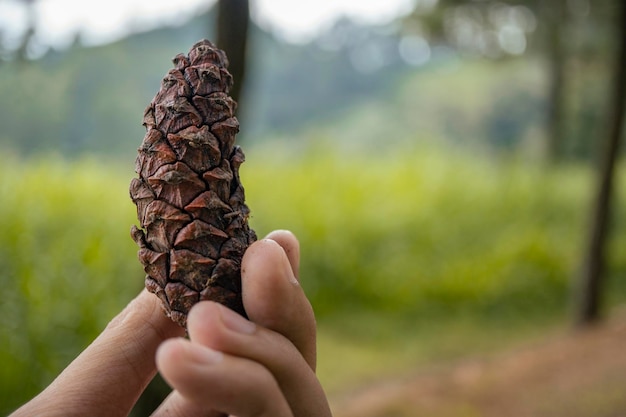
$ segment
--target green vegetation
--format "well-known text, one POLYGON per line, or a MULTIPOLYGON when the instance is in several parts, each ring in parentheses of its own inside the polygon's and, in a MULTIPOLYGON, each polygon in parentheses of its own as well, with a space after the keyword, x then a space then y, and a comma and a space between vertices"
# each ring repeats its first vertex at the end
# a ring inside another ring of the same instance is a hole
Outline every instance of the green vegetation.
MULTIPOLYGON (((535 55, 499 61, 464 58, 451 50, 434 48, 431 62, 419 69, 403 62, 397 51, 400 34, 373 31, 370 27, 343 22, 328 33, 330 43, 339 49, 325 49, 317 42, 301 45, 286 44, 258 28, 253 27, 249 74, 239 114, 242 130, 237 140, 244 143, 259 143, 270 138, 283 137, 285 142, 304 141, 302 130, 317 138, 321 134, 341 138, 341 146, 357 143, 359 147, 391 146, 404 139, 413 141, 417 131, 422 141, 434 139, 471 147, 481 146, 493 149, 520 150, 526 154, 541 155, 545 141, 544 132, 549 85, 545 62, 535 55), (379 45, 386 56, 385 65, 372 72, 358 70, 350 58, 362 48, 379 45), (344 44, 340 39, 355 39, 344 44)), ((8 62, 0 67, 0 106, 0 145, 25 157, 59 151, 70 158, 95 153, 126 160, 129 164, 142 132, 142 111, 158 89, 161 78, 172 66, 170 59, 177 53, 185 51, 200 38, 209 36, 208 24, 212 19, 210 14, 198 16, 180 27, 167 27, 131 36, 111 44, 89 48, 77 45, 62 51, 51 51, 40 59, 26 63, 8 62)), ((593 66, 593 79, 580 79, 570 99, 574 107, 577 95, 585 96, 587 110, 578 109, 567 122, 572 138, 591 146, 595 123, 604 108, 604 83, 593 82, 603 67, 593 66), (592 94, 583 90, 586 85, 594 85, 592 94)))
MULTIPOLYGON (((132 154, 137 145, 133 139, 142 135, 142 112, 158 89, 163 75, 173 67, 171 60, 177 53, 186 52, 199 38, 212 38, 213 12, 209 10, 178 26, 158 28, 147 32, 135 34, 113 43, 96 47, 82 47, 79 42, 64 50, 51 50, 39 59, 26 62, 2 62, 0 68, 0 124, 0 147, 28 156, 59 150, 72 157, 86 153, 96 153, 116 156, 132 154)), ((250 33, 251 49, 245 99, 240 102, 241 108, 238 116, 244 127, 239 139, 252 138, 300 130, 303 124, 316 123, 368 97, 385 95, 401 75, 414 70, 397 57, 386 65, 384 78, 379 73, 363 74, 351 67, 348 51, 324 51, 315 43, 304 45, 292 45, 282 42, 253 24, 250 33)), ((355 35, 369 33, 369 27, 351 27, 355 39, 370 39, 355 35)), ((398 42, 395 34, 388 42, 398 42)))
MULTIPOLYGON (((487 350, 542 331, 565 318, 570 282, 579 264, 589 196, 589 170, 582 166, 564 166, 549 169, 507 160, 490 160, 445 150, 410 148, 376 154, 325 153, 332 145, 324 143, 302 155, 249 149, 242 174, 253 216, 252 223, 260 236, 275 228, 289 228, 299 236, 302 247, 302 279, 320 321, 321 376, 331 391, 358 378, 428 360, 487 350)), ((134 220, 134 208, 126 192, 133 168, 100 160, 67 161, 51 157, 21 161, 14 157, 0 167, 0 285, 2 289, 0 319, 0 413, 5 413, 46 385, 142 287, 143 277, 128 231, 134 220)), ((616 218, 610 263, 612 304, 626 300, 626 254, 616 249, 625 245, 626 223, 616 218)), ((624 211, 626 204, 622 195, 615 212, 624 211)))
POLYGON ((496 162, 484 158, 426 149, 409 149, 377 155, 321 156, 322 151, 312 150, 309 156, 290 163, 288 158, 265 165, 268 159, 254 155, 244 169, 244 175, 249 172, 248 198, 253 209, 253 223, 262 233, 276 227, 287 227, 297 232, 302 241, 304 276, 314 276, 315 280, 305 283, 321 316, 355 308, 372 308, 377 311, 435 317, 469 312, 506 319, 511 315, 554 312, 565 308, 570 278, 578 267, 589 196, 589 170, 580 166, 566 166, 550 170, 504 160, 496 162), (261 185, 275 182, 279 177, 281 186, 269 191, 261 185))

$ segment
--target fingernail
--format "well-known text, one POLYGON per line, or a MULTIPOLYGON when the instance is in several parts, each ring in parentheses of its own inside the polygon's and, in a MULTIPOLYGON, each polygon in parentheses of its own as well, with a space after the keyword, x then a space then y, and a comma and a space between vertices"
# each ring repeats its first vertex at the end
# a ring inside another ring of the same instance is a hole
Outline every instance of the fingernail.
POLYGON ((237 313, 233 311, 226 307, 220 305, 220 313, 222 321, 226 327, 236 332, 246 334, 250 334, 254 333, 256 329, 256 324, 246 319, 237 313))
POLYGON ((223 353, 219 351, 216 351, 207 347, 190 344, 187 347, 189 358, 193 361, 197 363, 204 364, 213 364, 221 362, 223 359, 223 353))
POLYGON ((281 260, 281 264, 280 268, 282 269, 282 275, 286 277, 289 282, 295 285, 299 285, 299 282, 295 276, 292 269, 288 258, 286 253, 282 247, 275 241, 269 238, 263 239, 272 242, 278 247, 279 247, 282 253, 281 260))

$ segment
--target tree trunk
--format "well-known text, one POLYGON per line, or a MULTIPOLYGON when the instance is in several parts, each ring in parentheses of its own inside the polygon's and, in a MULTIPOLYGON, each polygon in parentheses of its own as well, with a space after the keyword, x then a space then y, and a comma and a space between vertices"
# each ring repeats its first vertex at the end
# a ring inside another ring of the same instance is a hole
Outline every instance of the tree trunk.
POLYGON ((16 54, 17 61, 23 64, 28 61, 28 52, 29 46, 33 39, 35 34, 36 24, 35 4, 35 0, 23 0, 23 2, 27 18, 26 25, 26 30, 23 35, 20 41, 16 54))
POLYGON ((576 303, 576 324, 580 326, 591 324, 600 318, 601 306, 601 292, 603 285, 605 269, 605 248, 607 239, 616 160, 619 152, 621 138, 623 131, 624 114, 626 103, 626 4, 622 3, 617 24, 620 40, 615 62, 614 79, 608 111, 608 140, 601 158, 601 162, 598 172, 596 194, 589 231, 587 252, 578 291, 576 303))
POLYGON ((559 159, 563 151, 564 133, 564 106, 565 100, 564 95, 566 75, 565 66, 566 54, 564 42, 562 37, 566 14, 565 9, 565 0, 551 0, 541 4, 545 29, 549 79, 547 123, 547 137, 546 154, 547 160, 553 162, 559 159))
POLYGON ((246 57, 247 47, 247 36, 249 24, 249 0, 218 0, 217 27, 217 46, 226 52, 230 63, 228 70, 232 75, 234 80, 234 84, 230 94, 233 99, 239 103, 245 78, 246 57))

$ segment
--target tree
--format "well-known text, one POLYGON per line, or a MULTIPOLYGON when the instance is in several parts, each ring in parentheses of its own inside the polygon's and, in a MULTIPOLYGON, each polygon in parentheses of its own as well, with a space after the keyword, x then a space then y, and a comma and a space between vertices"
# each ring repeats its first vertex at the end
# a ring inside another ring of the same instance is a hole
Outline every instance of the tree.
POLYGON ((562 155, 564 139, 564 121, 565 103, 564 92, 566 85, 567 72, 565 70, 565 64, 567 57, 563 36, 563 27, 567 17, 565 0, 553 0, 544 2, 540 6, 540 20, 544 23, 543 28, 545 43, 545 55, 548 62, 548 74, 549 80, 548 89, 548 108, 546 124, 547 135, 546 156, 548 160, 555 161, 562 155))
POLYGON ((619 45, 615 60, 614 78, 607 115, 608 121, 607 125, 608 134, 598 171, 595 197, 589 231, 588 245, 586 251, 581 277, 577 290, 576 309, 576 324, 580 326, 591 324, 600 318, 601 306, 601 292, 605 278, 606 261, 605 256, 605 250, 611 214, 611 202, 613 193, 614 175, 615 166, 620 147, 621 138, 623 134, 624 114, 626 106, 626 5, 621 1, 617 24, 619 39, 619 45))
MULTIPOLYGON (((23 63, 27 62, 28 58, 29 47, 33 41, 36 30, 36 25, 35 4, 37 0, 18 0, 18 2, 24 9, 26 16, 25 29, 18 37, 18 41, 16 46, 12 48, 7 48, 3 41, 3 34, 0 29, 0 61, 15 59, 20 62, 23 63)), ((4 35, 8 38, 12 37, 4 35)))
POLYGON ((563 151, 565 139, 564 119, 565 115, 565 92, 568 76, 565 66, 568 56, 564 34, 568 23, 568 0, 539 1, 535 0, 480 1, 464 0, 422 0, 417 2, 415 10, 406 21, 409 25, 417 21, 427 37, 436 40, 443 40, 461 51, 491 59, 501 59, 509 55, 520 55, 530 49, 546 61, 548 84, 546 126, 546 159, 553 161, 559 159, 563 151), (534 48, 519 47, 530 42, 534 48))
POLYGON ((245 79, 248 31, 250 18, 249 7, 249 0, 218 0, 217 25, 217 46, 226 52, 230 62, 229 71, 233 76, 234 84, 230 94, 235 101, 239 102, 245 79))

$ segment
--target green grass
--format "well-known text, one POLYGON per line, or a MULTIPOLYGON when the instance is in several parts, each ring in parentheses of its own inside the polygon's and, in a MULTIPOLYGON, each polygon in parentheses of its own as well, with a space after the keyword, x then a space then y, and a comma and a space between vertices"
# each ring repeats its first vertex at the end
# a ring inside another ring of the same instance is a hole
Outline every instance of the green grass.
MULTIPOLYGON (((251 223, 261 236, 276 228, 292 229, 302 242, 302 282, 316 310, 320 331, 320 376, 331 392, 384 374, 405 370, 408 366, 496 349, 562 323, 567 312, 571 280, 580 264, 591 185, 591 170, 581 166, 546 168, 503 160, 499 161, 434 149, 406 149, 375 154, 326 154, 321 146, 303 153, 250 151, 241 171, 253 217, 251 223)), ((136 217, 127 190, 133 169, 93 159, 71 162, 52 157, 25 161, 14 159, 0 167, 0 286, 2 293, 0 312, 0 413, 6 413, 45 386, 142 287, 143 277, 128 230, 136 217)), ((623 251, 626 225, 616 216, 610 250, 609 303, 616 304, 626 300, 626 256, 623 251)), ((615 213, 623 211, 626 203, 620 193, 615 213)))

